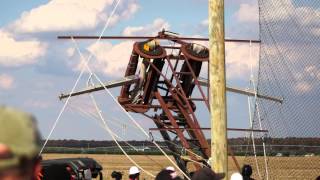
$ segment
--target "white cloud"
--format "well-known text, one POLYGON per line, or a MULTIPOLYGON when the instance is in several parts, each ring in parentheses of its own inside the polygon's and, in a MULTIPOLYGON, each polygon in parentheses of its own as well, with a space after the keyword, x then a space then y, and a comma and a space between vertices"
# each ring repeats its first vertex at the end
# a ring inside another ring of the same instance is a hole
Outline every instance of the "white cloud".
POLYGON ((31 64, 36 63, 38 58, 44 55, 46 51, 46 44, 40 42, 36 40, 18 40, 20 41, 15 40, 13 36, 10 34, 6 32, 0 30, 0 65, 7 66, 18 66, 27 64, 31 64))
MULTIPOLYGON (((281 9, 283 10, 277 10, 267 13, 263 13, 264 11, 261 12, 265 21, 283 20, 287 20, 288 19, 293 17, 291 17, 296 8, 294 6, 291 0, 282 0, 278 2, 281 4, 281 9)), ((280 9, 280 8, 275 6, 271 7, 271 3, 273 6, 273 3, 268 2, 264 3, 263 1, 262 6, 262 8, 269 9, 276 8, 280 9)))
POLYGON ((298 82, 295 87, 295 90, 299 92, 306 93, 311 91, 312 90, 312 86, 311 84, 307 82, 301 81, 302 82, 298 82))
POLYGON ((208 19, 204 19, 203 22, 202 20, 200 24, 203 26, 208 27, 209 23, 209 20, 208 19))
POLYGON ((14 78, 11 76, 7 74, 1 74, 0 77, 0 88, 3 89, 7 90, 12 88, 14 84, 14 78))
MULTIPOLYGON (((95 58, 90 62, 90 66, 94 72, 95 71, 102 72, 107 75, 116 77, 120 77, 124 75, 127 66, 129 61, 133 46, 134 41, 125 41, 115 45, 107 42, 101 42, 90 45, 87 49, 89 52, 93 54, 95 58)), ((148 34, 149 35, 153 34, 154 35, 163 28, 167 29, 171 26, 167 22, 160 18, 154 20, 152 24, 149 24, 145 26, 137 27, 128 27, 123 31, 123 35, 144 35, 148 34)), ((70 56, 74 56, 74 49, 68 49, 66 53, 70 56)), ((83 63, 79 63, 74 69, 79 70, 83 68, 83 63)))
POLYGON ((226 68, 227 68, 226 72, 227 78, 233 79, 234 78, 240 79, 244 79, 248 80, 250 77, 251 69, 256 70, 258 65, 259 55, 259 45, 253 44, 252 43, 251 50, 251 59, 250 56, 250 45, 246 43, 226 43, 226 68))
POLYGON ((68 56, 68 57, 72 57, 75 53, 75 48, 68 48, 66 52, 68 56))
MULTIPOLYGON (((133 46, 133 42, 131 41, 126 41, 120 43, 116 45, 112 45, 111 43, 103 42, 97 43, 99 44, 94 44, 89 47, 88 48, 89 51, 94 54, 95 58, 90 64, 90 67, 94 68, 93 69, 93 70, 105 73, 107 75, 116 77, 120 77, 124 75, 126 67, 127 67, 129 61, 133 46)), ((78 69, 80 68, 78 65, 78 69)))
POLYGON ((314 35, 319 36, 320 36, 320 28, 313 28, 311 31, 314 35))
POLYGON ((239 22, 242 22, 257 23, 259 19, 258 13, 259 15, 258 9, 258 5, 256 4, 241 4, 239 9, 235 14, 236 17, 239 22))
MULTIPOLYGON (((226 75, 228 80, 234 79, 249 80, 251 73, 251 67, 252 67, 254 75, 257 75, 254 73, 256 73, 258 69, 259 55, 259 45, 257 44, 253 44, 252 43, 251 48, 249 43, 226 42, 225 45, 225 51, 226 59, 225 57, 226 67, 226 75), (250 47, 251 49, 251 58, 250 55, 250 47)), ((207 63, 204 63, 200 74, 201 77, 207 77, 207 63)), ((201 41, 194 41, 194 43, 202 44, 203 45, 209 48, 208 43, 209 42, 201 41)), ((196 35, 192 36, 193 37, 200 37, 202 36, 196 35)))
POLYGON ((319 86, 320 74, 320 69, 318 68, 314 65, 308 65, 310 66, 306 66, 303 71, 295 73, 296 82, 295 86, 295 90, 298 92, 306 93, 311 91, 315 88, 319 86))
MULTIPOLYGON (((61 31, 83 30, 88 29, 92 29, 101 23, 105 22, 115 4, 113 0, 97 0, 91 1, 67 0, 52 0, 46 4, 35 8, 29 11, 23 13, 20 18, 13 23, 12 26, 17 32, 29 33, 36 32, 61 31)), ((135 0, 130 0, 128 1, 123 1, 114 16, 111 20, 111 25, 113 25, 121 19, 130 17, 137 11, 139 7, 135 0)))
POLYGON ((144 26, 137 26, 135 27, 131 26, 127 27, 124 29, 122 34, 126 36, 141 35, 155 35, 160 31, 163 29, 169 30, 168 29, 170 28, 170 24, 164 20, 160 18, 158 18, 154 20, 152 24, 148 24, 144 26))

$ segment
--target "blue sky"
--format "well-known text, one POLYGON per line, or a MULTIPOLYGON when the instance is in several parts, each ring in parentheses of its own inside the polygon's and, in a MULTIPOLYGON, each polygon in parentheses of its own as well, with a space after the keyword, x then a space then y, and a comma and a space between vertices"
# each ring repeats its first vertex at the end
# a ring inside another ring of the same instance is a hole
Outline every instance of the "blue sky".
MULTIPOLYGON (((95 0, 87 4, 83 1, 74 0, 66 1, 54 0, 50 1, 38 0, 31 0, 26 3, 15 0, 2 2, 0 18, 0 62, 0 103, 16 107, 29 112, 36 116, 42 135, 47 136, 63 104, 57 97, 62 92, 70 91, 79 73, 80 58, 75 50, 75 46, 71 41, 55 39, 57 35, 73 34, 90 35, 98 35, 101 31, 111 10, 116 3, 112 0, 95 0)), ((178 0, 150 1, 122 0, 111 22, 110 26, 103 35, 152 35, 164 28, 168 29, 186 36, 199 36, 206 37, 208 33, 207 27, 208 5, 206 0, 178 0)), ((77 41, 79 46, 86 58, 90 52, 95 54, 90 66, 100 77, 104 81, 118 78, 122 76, 130 54, 132 42, 122 41, 104 41, 95 46, 93 41, 77 41)), ((231 38, 248 39, 258 39, 258 9, 256 0, 226 0, 225 15, 226 36, 231 38)), ((96 123, 80 115, 78 111, 68 106, 52 136, 53 139, 101 139, 110 138, 96 123)), ((241 44, 231 43, 226 45, 227 51, 227 70, 228 84, 243 88, 247 88, 250 75, 250 66, 257 67, 258 47, 252 46, 253 55, 249 60, 249 44, 241 44)), ((248 118, 247 97, 228 93, 228 113, 229 127, 248 127, 248 118)), ((119 121, 123 124, 131 124, 128 119, 105 92, 98 92, 97 96, 107 118, 111 121, 119 121)), ((88 97, 80 97, 71 100, 71 106, 89 111, 93 109, 88 97)), ((206 110, 199 111, 201 124, 205 127, 209 126, 208 114, 206 110)), ((133 114, 146 130, 154 124, 140 116, 133 114)), ((88 76, 87 72, 76 89, 84 88, 88 76)), ((125 138, 140 138, 134 133, 126 132, 125 138)), ((116 97, 119 89, 114 89, 113 93, 116 97)), ((116 132, 121 132, 121 128, 114 127, 116 132)))

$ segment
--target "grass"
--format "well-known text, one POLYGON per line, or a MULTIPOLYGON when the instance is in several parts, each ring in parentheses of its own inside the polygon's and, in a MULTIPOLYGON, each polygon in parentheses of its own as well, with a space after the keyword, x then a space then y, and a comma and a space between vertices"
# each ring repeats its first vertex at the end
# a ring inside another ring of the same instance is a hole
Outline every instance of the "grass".
MULTIPOLYGON (((269 179, 284 180, 305 180, 313 180, 320 175, 320 156, 315 156, 313 157, 269 157, 268 160, 269 175, 269 179)), ((133 164, 123 155, 82 154, 44 154, 42 159, 70 158, 68 157, 89 157, 93 158, 99 162, 103 167, 103 171, 104 179, 109 179, 112 177, 110 175, 113 170, 120 171, 124 174, 123 179, 127 179, 128 175, 128 170, 133 164)), ((163 156, 159 156, 151 155, 153 156, 141 155, 133 155, 129 157, 131 157, 143 168, 151 173, 155 175, 162 169, 168 166, 172 166, 168 160, 163 156)), ((253 157, 236 157, 240 165, 247 163, 252 164, 254 173, 253 177, 259 180, 255 160, 253 157)), ((258 165, 260 170, 260 174, 265 174, 264 167, 264 157, 258 157, 258 165)), ((231 158, 229 158, 229 168, 228 166, 229 175, 237 170, 231 158)), ((144 179, 149 180, 154 179, 142 171, 140 179, 144 179)))

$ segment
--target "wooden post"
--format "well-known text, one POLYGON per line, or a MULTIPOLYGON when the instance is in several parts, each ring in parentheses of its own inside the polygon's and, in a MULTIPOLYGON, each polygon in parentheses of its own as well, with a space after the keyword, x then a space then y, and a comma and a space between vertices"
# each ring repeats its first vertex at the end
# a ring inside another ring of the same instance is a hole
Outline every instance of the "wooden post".
POLYGON ((210 84, 210 101, 211 123, 211 152, 212 160, 211 165, 213 169, 216 173, 221 173, 225 174, 225 180, 227 180, 227 169, 228 165, 227 146, 227 126, 226 103, 226 90, 225 67, 225 51, 224 28, 224 0, 209 0, 209 45, 210 49, 209 66, 210 70, 209 74, 210 84))

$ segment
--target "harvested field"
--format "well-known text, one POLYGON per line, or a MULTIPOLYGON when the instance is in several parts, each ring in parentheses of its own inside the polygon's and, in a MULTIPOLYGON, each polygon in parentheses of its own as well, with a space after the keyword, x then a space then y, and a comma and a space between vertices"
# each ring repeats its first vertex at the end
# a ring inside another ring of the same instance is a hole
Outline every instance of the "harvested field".
MULTIPOLYGON (((269 171, 271 179, 289 180, 312 180, 320 175, 320 157, 269 157, 268 161, 269 165, 269 171)), ((121 155, 112 155, 78 154, 44 154, 42 158, 47 159, 66 158, 73 157, 90 157, 96 159, 103 166, 104 170, 103 172, 104 176, 110 179, 111 172, 115 170, 123 172, 125 180, 128 175, 127 171, 132 164, 125 156, 121 155)), ((132 158, 143 168, 153 174, 155 174, 165 167, 171 165, 167 159, 163 156, 155 156, 133 155, 132 158)), ((244 163, 253 163, 255 158, 246 157, 237 157, 240 165, 244 163)), ((229 174, 236 171, 236 167, 230 157, 229 162, 229 174)), ((142 172, 141 180, 145 179, 147 180, 154 179, 142 172)), ((263 166, 264 161, 263 157, 259 157, 258 160, 259 166, 263 166)), ((258 180, 255 166, 253 166, 253 171, 255 172, 254 177, 258 180)), ((262 175, 264 173, 260 170, 262 175)))

